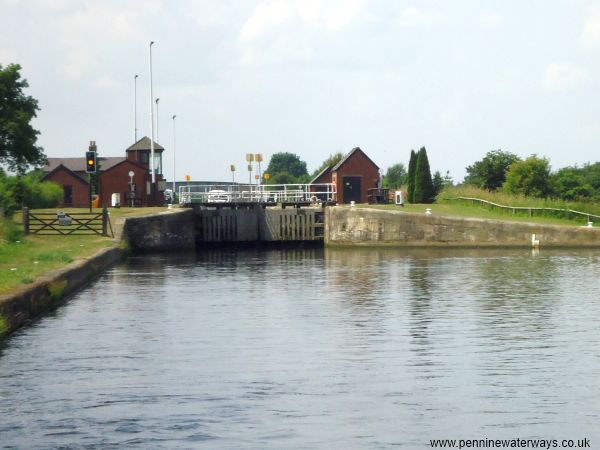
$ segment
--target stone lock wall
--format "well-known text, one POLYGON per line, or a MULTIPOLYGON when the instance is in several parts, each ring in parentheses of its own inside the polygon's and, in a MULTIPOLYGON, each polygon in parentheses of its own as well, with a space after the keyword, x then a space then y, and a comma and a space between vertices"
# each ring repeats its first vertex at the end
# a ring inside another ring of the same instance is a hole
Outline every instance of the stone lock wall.
POLYGON ((194 217, 193 210, 189 209, 187 210, 166 211, 157 215, 132 218, 127 218, 123 226, 123 240, 127 241, 132 251, 137 252, 158 251, 191 250, 195 249, 194 217))
POLYGON ((532 247, 532 237, 541 248, 546 247, 600 247, 600 228, 548 225, 481 219, 430 215, 373 209, 342 207, 327 207, 325 225, 325 245, 381 245, 415 247, 532 247))

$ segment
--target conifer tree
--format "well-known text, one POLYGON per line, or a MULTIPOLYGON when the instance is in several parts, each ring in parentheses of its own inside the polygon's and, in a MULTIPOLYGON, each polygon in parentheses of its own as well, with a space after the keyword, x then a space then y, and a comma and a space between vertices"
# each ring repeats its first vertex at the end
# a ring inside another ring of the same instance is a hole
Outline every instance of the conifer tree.
POLYGON ((414 203, 413 191, 414 193, 415 181, 417 156, 414 150, 411 150, 411 152, 408 169, 407 185, 408 187, 407 198, 409 203, 414 203))
POLYGON ((418 151, 415 173, 415 182, 413 196, 413 203, 431 203, 434 201, 435 195, 428 159, 425 147, 423 147, 418 151))

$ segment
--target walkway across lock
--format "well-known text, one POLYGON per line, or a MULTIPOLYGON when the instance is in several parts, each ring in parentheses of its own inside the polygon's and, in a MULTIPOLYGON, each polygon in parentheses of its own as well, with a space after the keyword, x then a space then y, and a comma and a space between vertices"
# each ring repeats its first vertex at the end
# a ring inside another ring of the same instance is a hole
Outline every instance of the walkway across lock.
POLYGON ((337 199, 336 187, 334 183, 311 184, 294 184, 260 185, 236 184, 199 185, 193 185, 179 186, 179 203, 183 205, 228 206, 232 207, 254 204, 292 206, 303 206, 313 204, 335 204, 337 199))

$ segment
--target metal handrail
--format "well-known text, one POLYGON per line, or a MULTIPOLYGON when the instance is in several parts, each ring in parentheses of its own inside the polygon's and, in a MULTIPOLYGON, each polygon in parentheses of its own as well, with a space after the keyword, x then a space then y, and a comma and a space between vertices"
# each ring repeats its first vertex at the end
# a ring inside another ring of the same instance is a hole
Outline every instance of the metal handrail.
POLYGON ((589 222, 590 217, 600 219, 600 215, 593 214, 569 209, 554 208, 538 207, 526 207, 510 206, 498 204, 493 202, 482 199, 469 197, 464 197, 460 196, 458 197, 453 197, 443 198, 443 200, 463 200, 476 201, 503 209, 508 209, 513 211, 513 213, 518 210, 528 211, 531 216, 532 211, 544 211, 565 212, 573 214, 587 217, 589 222))
POLYGON ((203 203, 301 203, 323 201, 336 201, 336 185, 332 183, 310 184, 287 184, 269 185, 229 184, 225 183, 212 185, 187 185, 179 187, 179 200, 180 204, 203 203))

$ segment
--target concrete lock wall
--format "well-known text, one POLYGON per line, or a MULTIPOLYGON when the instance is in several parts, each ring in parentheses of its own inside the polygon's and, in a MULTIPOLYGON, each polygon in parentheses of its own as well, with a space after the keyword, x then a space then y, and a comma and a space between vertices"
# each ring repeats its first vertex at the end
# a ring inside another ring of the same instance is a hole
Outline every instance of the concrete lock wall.
POLYGON ((600 229, 586 227, 546 225, 482 219, 450 217, 362 208, 330 207, 326 210, 325 245, 388 245, 412 247, 531 247, 533 242, 541 247, 600 247, 600 229))

